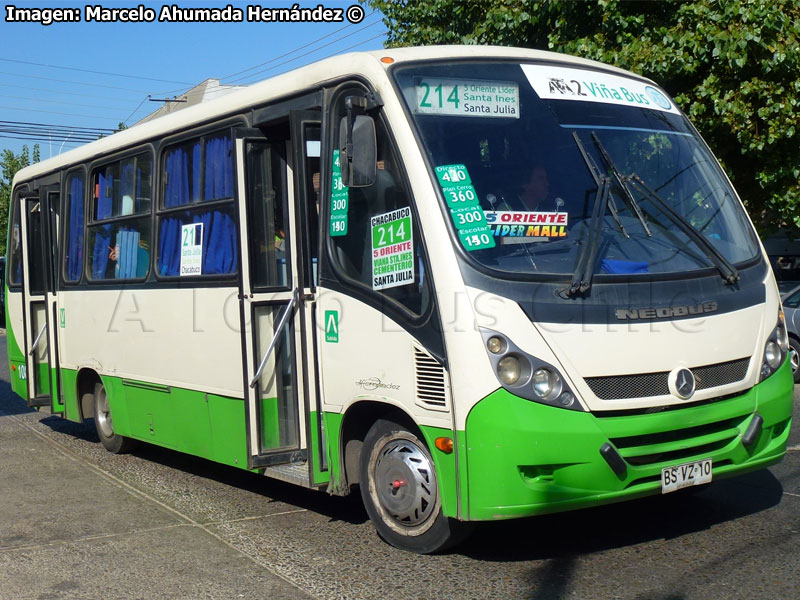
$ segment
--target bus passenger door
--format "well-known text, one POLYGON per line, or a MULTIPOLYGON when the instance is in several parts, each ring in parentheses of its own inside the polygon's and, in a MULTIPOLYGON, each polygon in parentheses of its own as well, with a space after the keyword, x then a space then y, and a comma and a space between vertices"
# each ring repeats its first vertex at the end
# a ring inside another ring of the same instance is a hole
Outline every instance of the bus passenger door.
POLYGON ((302 383, 305 377, 300 334, 302 327, 298 310, 304 299, 298 271, 298 259, 294 250, 295 215, 291 165, 291 148, 286 137, 268 142, 258 129, 241 129, 236 132, 236 161, 239 201, 242 268, 242 293, 240 297, 248 451, 248 467, 253 468, 264 467, 268 475, 302 485, 309 485, 305 406, 302 383))
POLYGON ((24 196, 20 198, 22 238, 23 242, 23 276, 26 372, 28 383, 28 406, 50 406, 53 413, 60 413, 64 410, 59 397, 58 360, 54 354, 57 333, 55 283, 54 268, 56 257, 55 231, 57 231, 57 211, 59 200, 59 189, 57 185, 40 186, 37 196, 24 196))

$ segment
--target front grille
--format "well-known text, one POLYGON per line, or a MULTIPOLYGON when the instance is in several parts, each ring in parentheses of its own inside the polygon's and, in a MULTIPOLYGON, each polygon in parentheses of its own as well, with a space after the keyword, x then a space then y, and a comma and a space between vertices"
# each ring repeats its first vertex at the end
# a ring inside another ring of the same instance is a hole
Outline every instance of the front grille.
MULTIPOLYGON (((668 380, 669 371, 652 373, 615 376, 585 378, 585 382, 596 396, 603 400, 616 400, 651 397, 665 395, 669 395, 668 380)), ((691 368, 696 380, 696 390, 703 390, 733 383, 743 380, 746 375, 749 364, 750 357, 722 363, 691 368)))
POLYGON ((611 442, 629 465, 641 466, 665 462, 675 462, 706 454, 710 454, 728 445, 737 438, 745 427, 747 419, 751 417, 753 413, 747 413, 737 416, 687 428, 641 435, 610 438, 611 442))

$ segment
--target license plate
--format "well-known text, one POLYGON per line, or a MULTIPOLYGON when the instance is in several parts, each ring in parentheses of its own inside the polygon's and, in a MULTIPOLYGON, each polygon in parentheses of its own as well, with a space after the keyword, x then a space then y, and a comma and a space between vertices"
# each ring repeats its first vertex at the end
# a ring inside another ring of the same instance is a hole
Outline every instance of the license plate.
POLYGON ((662 468, 661 479, 661 486, 662 494, 669 493, 687 487, 709 483, 712 479, 712 460, 711 458, 670 467, 662 468))

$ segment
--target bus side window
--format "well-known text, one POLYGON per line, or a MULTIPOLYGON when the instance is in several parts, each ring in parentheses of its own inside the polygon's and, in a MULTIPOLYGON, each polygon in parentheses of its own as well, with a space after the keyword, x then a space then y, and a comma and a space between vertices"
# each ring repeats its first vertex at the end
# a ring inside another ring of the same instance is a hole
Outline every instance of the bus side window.
POLYGON ((64 276, 66 281, 74 283, 79 281, 82 275, 83 269, 84 212, 84 177, 83 172, 79 171, 68 174, 66 186, 67 197, 66 216, 66 238, 64 258, 64 276))
POLYGON ((238 257, 234 199, 232 140, 229 134, 214 134, 169 147, 163 155, 161 162, 163 191, 157 219, 156 266, 158 275, 171 277, 184 275, 195 276, 235 274, 237 270, 238 257), (181 238, 189 226, 193 226, 195 238, 201 245, 201 264, 181 268, 181 238))
MULTIPOLYGON (((90 222, 87 227, 87 252, 89 260, 87 275, 91 280, 130 279, 143 279, 147 277, 150 264, 151 242, 150 198, 152 185, 152 157, 146 153, 119 161, 113 162, 94 170, 91 179, 91 191, 90 222)), ((66 277, 69 282, 77 279, 72 279, 71 263, 66 264, 66 277)), ((73 227, 73 213, 69 210, 69 228, 73 227)), ((68 246, 68 253, 78 250, 68 246)), ((70 245, 73 238, 70 228, 70 245)))
POLYGON ((9 263, 7 266, 7 277, 9 285, 20 285, 22 282, 22 266, 21 243, 21 222, 19 204, 19 195, 15 194, 12 210, 12 221, 11 234, 9 240, 9 247, 8 251, 9 257, 9 263))
MULTIPOLYGON (((338 270, 347 277, 400 304, 418 316, 427 310, 430 296, 424 276, 426 271, 420 231, 410 195, 387 131, 380 117, 376 115, 377 161, 376 179, 372 186, 348 189, 347 227, 346 235, 331 235, 338 270)), ((334 119, 338 126, 344 113, 344 100, 340 98, 338 116, 334 119)), ((333 136, 338 140, 338 129, 333 136)))

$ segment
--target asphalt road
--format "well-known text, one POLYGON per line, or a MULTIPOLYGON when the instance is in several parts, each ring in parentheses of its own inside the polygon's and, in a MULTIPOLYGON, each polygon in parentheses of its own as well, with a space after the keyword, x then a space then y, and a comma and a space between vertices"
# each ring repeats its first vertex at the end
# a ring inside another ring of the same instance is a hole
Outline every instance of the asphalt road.
MULTIPOLYGON (((357 498, 335 498, 145 444, 135 455, 112 456, 98 443, 92 422, 80 426, 44 412, 33 412, 9 390, 6 360, 0 362, 0 599, 13 598, 265 598, 519 599, 598 598, 661 600, 747 598, 800 599, 800 439, 797 396, 790 452, 781 464, 765 471, 714 483, 693 493, 676 493, 613 506, 530 519, 480 525, 472 538, 448 554, 422 557, 395 550, 379 540, 357 498)), ((1 337, 0 358, 5 356, 5 337, 1 337)))

